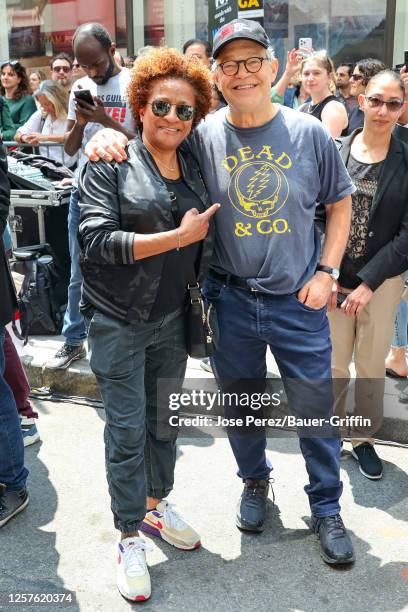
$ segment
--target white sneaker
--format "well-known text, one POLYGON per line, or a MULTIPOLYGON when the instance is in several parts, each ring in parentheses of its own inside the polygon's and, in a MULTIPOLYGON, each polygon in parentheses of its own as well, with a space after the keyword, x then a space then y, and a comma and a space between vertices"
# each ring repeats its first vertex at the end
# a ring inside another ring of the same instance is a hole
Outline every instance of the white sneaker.
POLYGON ((177 548, 184 550, 192 550, 198 548, 201 544, 199 534, 189 525, 184 520, 181 516, 167 500, 163 500, 157 505, 156 510, 148 511, 139 529, 148 534, 159 537, 177 548))
POLYGON ((34 444, 40 440, 40 436, 37 428, 35 419, 26 417, 20 417, 20 425, 22 432, 24 447, 34 444))
POLYGON ((144 601, 150 598, 151 592, 151 584, 145 556, 145 550, 152 551, 153 549, 152 545, 139 537, 129 537, 121 540, 118 544, 117 587, 122 596, 131 601, 144 601))

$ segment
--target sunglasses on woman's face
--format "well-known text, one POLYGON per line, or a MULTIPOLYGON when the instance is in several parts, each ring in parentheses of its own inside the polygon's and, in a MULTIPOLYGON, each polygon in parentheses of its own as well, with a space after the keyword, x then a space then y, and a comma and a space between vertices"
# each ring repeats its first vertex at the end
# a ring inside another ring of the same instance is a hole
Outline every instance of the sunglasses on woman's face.
POLYGON ((364 76, 359 74, 353 74, 350 76, 350 80, 355 81, 362 81, 364 78, 364 76))
POLYGON ((364 96, 367 102, 369 107, 376 109, 380 108, 385 104, 387 109, 389 112, 397 112, 401 109, 404 104, 403 100, 398 99, 387 101, 385 101, 375 96, 364 96))
POLYGON ((188 121, 192 120, 197 110, 192 106, 184 104, 172 104, 166 101, 160 100, 156 100, 151 103, 149 101, 147 104, 151 105, 153 114, 159 117, 163 117, 169 114, 172 106, 176 106, 176 114, 178 118, 182 121, 188 121))

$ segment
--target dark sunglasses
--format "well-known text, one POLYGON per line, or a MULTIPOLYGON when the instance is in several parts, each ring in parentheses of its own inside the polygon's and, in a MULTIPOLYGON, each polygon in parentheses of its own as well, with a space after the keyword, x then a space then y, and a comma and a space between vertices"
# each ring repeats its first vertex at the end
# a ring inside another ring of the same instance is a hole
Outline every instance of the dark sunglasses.
POLYGON ((357 81, 364 80, 364 76, 362 75, 357 74, 353 74, 350 76, 350 80, 357 81))
POLYGON ((172 104, 166 101, 160 100, 156 100, 151 103, 146 103, 151 105, 153 114, 159 117, 163 117, 169 114, 172 106, 176 106, 176 114, 178 118, 182 121, 188 121, 192 120, 196 113, 196 109, 192 106, 184 104, 172 104))
POLYGON ((20 61, 16 60, 6 60, 0 64, 0 69, 2 69, 6 66, 9 65, 13 68, 18 67, 16 68, 21 67, 21 65, 20 61))
POLYGON ((78 63, 74 63, 71 65, 73 66, 71 67, 76 69, 80 67, 80 64, 78 63))
POLYGON ((372 108, 379 108, 385 104, 389 112, 396 112, 400 110, 404 104, 404 100, 395 100, 385 101, 375 96, 364 96, 368 103, 368 106, 372 108))
POLYGON ((57 67, 52 67, 52 70, 56 72, 60 72, 61 70, 65 73, 67 73, 71 71, 73 69, 69 66, 55 66, 57 67))

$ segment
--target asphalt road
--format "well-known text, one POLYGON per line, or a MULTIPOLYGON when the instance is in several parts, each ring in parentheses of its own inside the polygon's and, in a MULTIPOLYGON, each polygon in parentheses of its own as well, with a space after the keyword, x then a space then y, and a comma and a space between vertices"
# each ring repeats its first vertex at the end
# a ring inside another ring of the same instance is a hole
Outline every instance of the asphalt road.
POLYGON ((115 532, 112 522, 104 470, 103 429, 103 410, 87 406, 36 401, 42 442, 26 448, 26 463, 30 470, 29 483, 31 501, 27 509, 2 529, 0 535, 0 609, 8 611, 123 611, 133 607, 145 610, 202 612, 271 611, 391 612, 408 609, 408 450, 384 445, 378 450, 385 463, 384 478, 377 482, 368 481, 359 472, 356 462, 349 456, 342 461, 343 494, 342 516, 352 535, 357 555, 356 564, 345 569, 335 569, 324 564, 320 558, 317 540, 307 527, 308 503, 303 487, 306 482, 306 472, 295 437, 281 437, 268 440, 268 454, 275 468, 273 472, 276 503, 270 506, 265 532, 260 535, 241 534, 234 525, 235 507, 242 485, 235 475, 235 464, 226 438, 193 437, 191 429, 179 442, 175 489, 169 498, 202 536, 202 548, 192 552, 180 551, 154 539, 154 551, 148 554, 153 592, 149 602, 132 606, 120 597, 115 585, 115 532), (73 592, 73 603, 30 605, 4 603, 8 593, 73 592))

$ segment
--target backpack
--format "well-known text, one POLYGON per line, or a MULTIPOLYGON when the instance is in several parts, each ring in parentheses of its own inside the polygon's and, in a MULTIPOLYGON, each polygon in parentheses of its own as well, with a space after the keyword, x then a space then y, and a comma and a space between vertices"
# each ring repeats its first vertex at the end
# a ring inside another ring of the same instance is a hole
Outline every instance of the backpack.
POLYGON ((16 336, 26 343, 29 335, 50 335, 59 334, 62 327, 63 317, 61 305, 56 298, 55 289, 59 279, 58 268, 53 251, 48 244, 16 249, 13 253, 16 261, 12 262, 10 266, 12 270, 24 275, 24 280, 18 295, 18 308, 20 315, 21 334, 17 329, 13 321, 13 330, 16 336))

